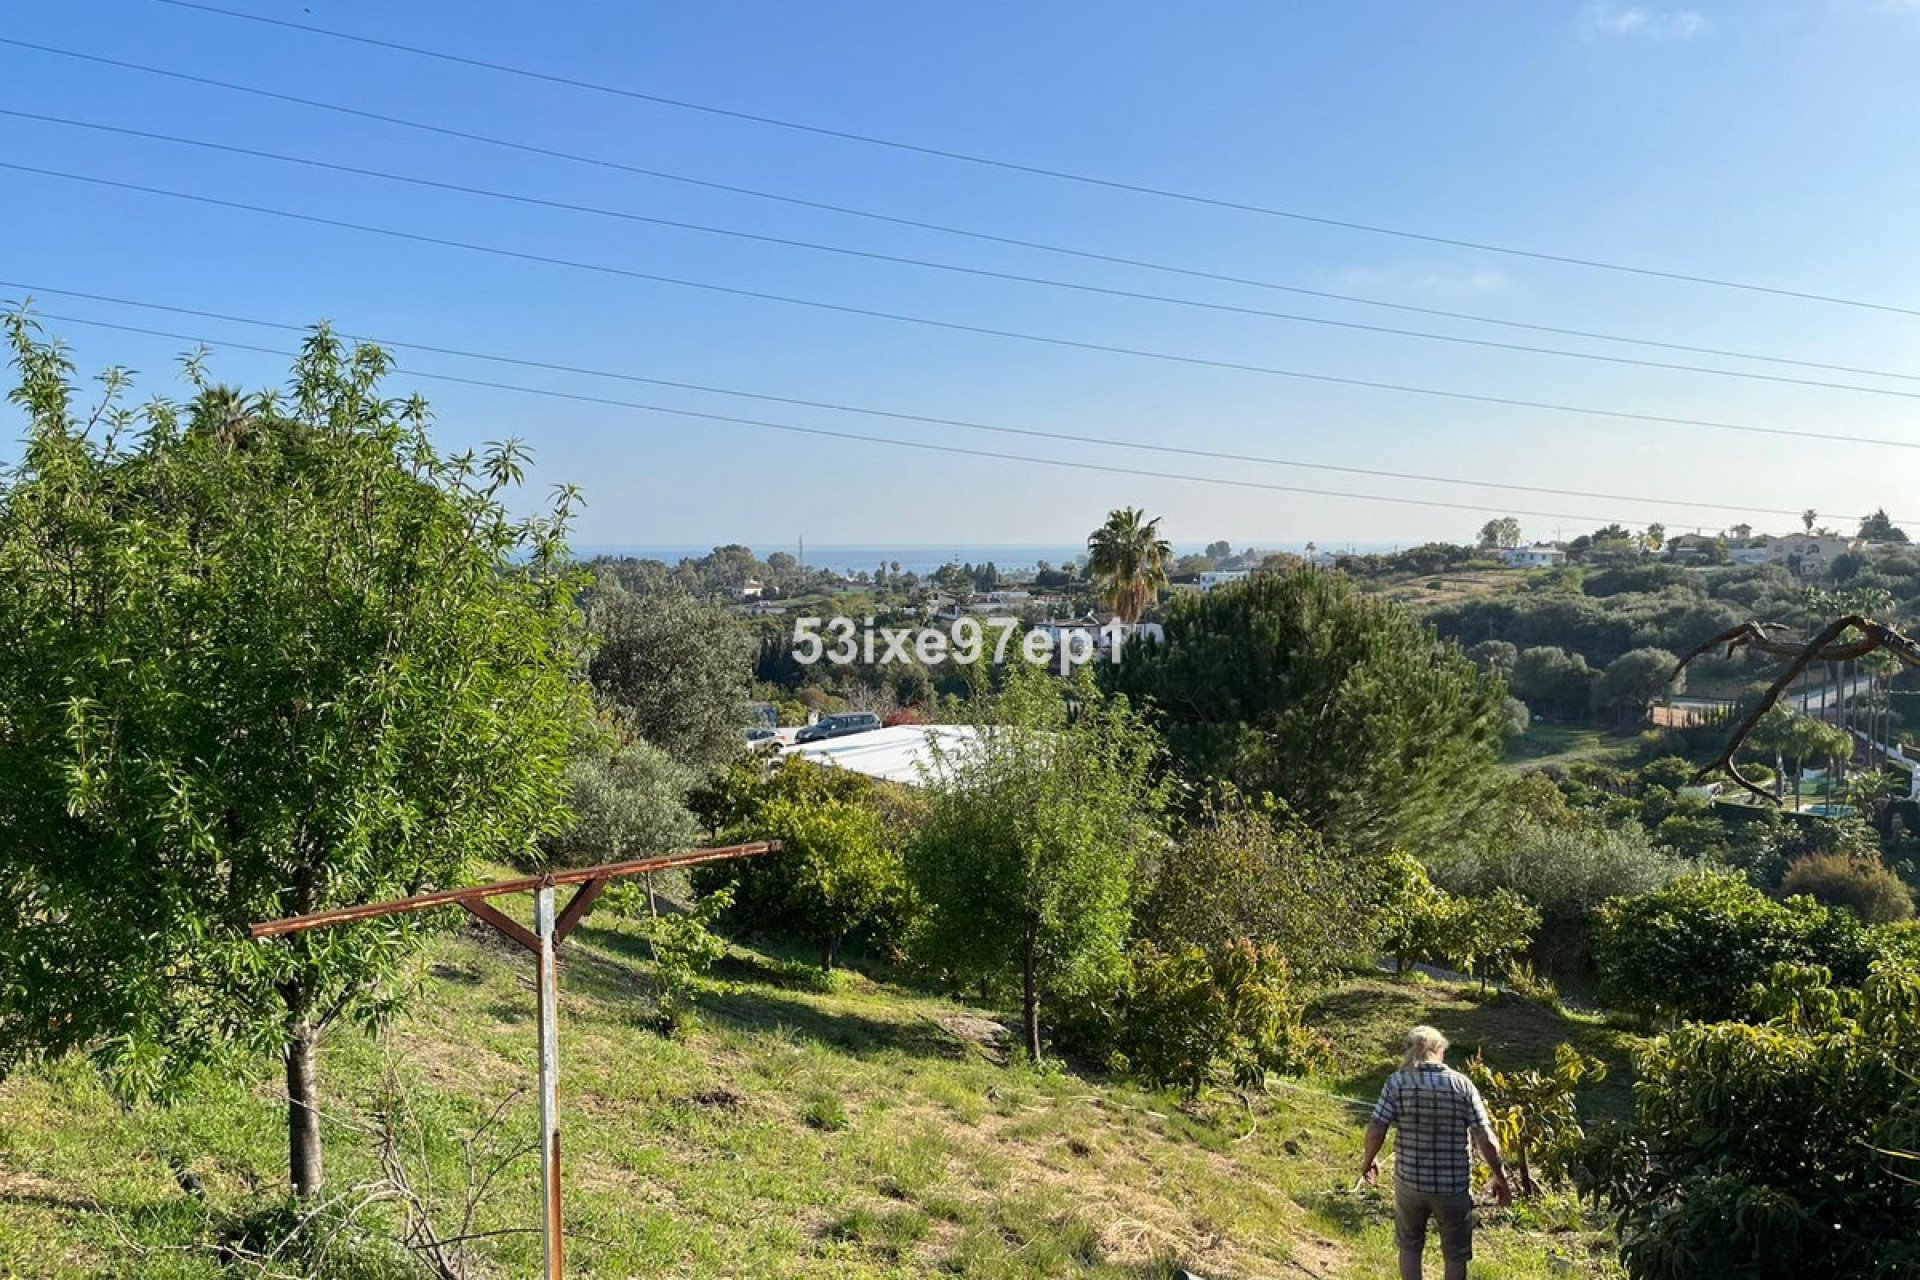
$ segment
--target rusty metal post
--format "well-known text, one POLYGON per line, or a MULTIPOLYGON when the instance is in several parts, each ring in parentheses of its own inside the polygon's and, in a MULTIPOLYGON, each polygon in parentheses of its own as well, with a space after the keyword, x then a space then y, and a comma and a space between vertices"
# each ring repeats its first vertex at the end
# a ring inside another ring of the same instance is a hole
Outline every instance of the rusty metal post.
POLYGON ((539 1052, 540 1145, 543 1199, 544 1280, 564 1280, 564 1240, 561 1192, 561 1164, 557 1089, 558 1081, 558 1010, 555 895, 552 884, 543 884, 534 891, 534 932, 538 940, 536 980, 539 1052))

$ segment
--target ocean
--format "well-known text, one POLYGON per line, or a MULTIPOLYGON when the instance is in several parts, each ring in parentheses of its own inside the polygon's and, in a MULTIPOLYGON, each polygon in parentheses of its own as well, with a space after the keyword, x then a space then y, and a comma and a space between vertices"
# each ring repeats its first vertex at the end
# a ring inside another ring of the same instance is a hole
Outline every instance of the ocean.
MULTIPOLYGON (((883 563, 898 562, 902 570, 925 576, 948 562, 983 564, 990 561, 1003 571, 1033 569, 1042 559, 1055 566, 1086 557, 1085 544, 902 544, 816 545, 810 542, 805 547, 805 563, 811 567, 839 572, 871 571, 883 563)), ((660 560, 670 565, 686 558, 698 558, 712 553, 712 545, 609 545, 577 545, 573 552, 582 559, 598 555, 626 556, 660 560)), ((1303 542, 1252 543, 1263 552, 1305 552, 1303 542)), ((752 550, 762 559, 778 550, 797 555, 798 547, 790 545, 753 545, 752 550)), ((1391 549, 1383 544, 1355 544, 1321 549, 1365 552, 1391 549)), ((1204 551, 1204 544, 1175 544, 1176 555, 1197 554, 1204 551)))

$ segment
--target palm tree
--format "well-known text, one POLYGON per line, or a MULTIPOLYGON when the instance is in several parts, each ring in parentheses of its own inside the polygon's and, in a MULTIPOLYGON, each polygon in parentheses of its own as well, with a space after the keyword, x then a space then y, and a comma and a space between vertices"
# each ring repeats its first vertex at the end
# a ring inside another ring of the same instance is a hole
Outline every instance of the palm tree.
POLYGON ((1143 510, 1129 507, 1111 511, 1105 524, 1093 533, 1088 540, 1089 570, 1105 602, 1125 624, 1132 626, 1161 589, 1168 585, 1167 567, 1172 558, 1172 547, 1158 533, 1159 518, 1147 520, 1143 510))
POLYGON ((1810 508, 1803 512, 1801 518, 1806 531, 1811 534, 1817 517, 1817 513, 1814 509, 1810 508))

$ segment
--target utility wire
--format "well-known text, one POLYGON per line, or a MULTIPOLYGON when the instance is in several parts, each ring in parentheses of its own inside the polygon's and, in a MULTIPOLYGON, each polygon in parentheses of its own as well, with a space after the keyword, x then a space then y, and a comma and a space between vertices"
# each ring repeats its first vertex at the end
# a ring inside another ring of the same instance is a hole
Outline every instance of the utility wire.
POLYGON ((1329 217, 1046 167, 679 99, 619 86, 476 58, 188 0, 156 0, 159 4, 257 23, 525 79, 744 122, 1122 192, 1346 230, 1598 270, 1889 313, 1920 316, 1920 309, 1831 295, 1463 239, 1329 217))
POLYGON ((911 267, 1103 296, 1398 337, 1570 359, 1899 398, 1920 399, 1920 392, 1525 344, 1380 325, 1124 289, 860 249, 665 218, 628 211, 398 173, 303 156, 152 131, 0 107, 0 116, 183 146, 536 207, 911 267))
MULTIPOLYGON (((836 412, 1070 443, 1112 447, 1238 463, 1250 463, 1408 481, 1575 498, 1798 517, 1802 509, 1777 509, 1715 501, 1663 498, 1448 477, 1144 442, 1121 438, 1042 430, 778 395, 363 334, 343 333, 343 337, 392 349, 419 351, 464 359, 836 412)), ((296 333, 309 333, 313 326, 52 287, 0 279, 0 288, 117 305, 296 333)), ((1841 520, 1860 519, 1842 515, 1841 520)))
MULTIPOLYGON (((1489 507, 1479 504, 1315 488, 1235 478, 1153 470, 916 441, 714 413, 422 370, 409 370, 410 376, 480 388, 784 432, 805 435, 1031 465, 1302 495, 1486 513, 1489 507)), ((216 343, 201 337, 138 326, 48 313, 46 318, 68 323, 294 359, 298 352, 246 343, 216 343)), ((1620 523, 1620 518, 1561 512, 1503 508, 1506 514, 1538 518, 1620 523)))
POLYGON ((156 195, 206 205, 515 260, 825 311, 977 335, 1191 366, 1445 399, 1622 420, 1786 437, 1904 448, 1920 448, 1920 442, 1773 427, 1523 399, 1326 374, 1015 331, 685 279, 610 265, 480 244, 154 187, 147 185, 1 161, 0 168, 108 188, 156 195))
POLYGON ((1019 238, 693 177, 580 153, 501 138, 237 83, 0 36, 0 44, 319 110, 523 153, 756 199, 995 244, 1114 265, 1313 298, 1531 332, 1833 372, 1920 382, 1920 375, 1522 321, 1287 284, 1019 238))

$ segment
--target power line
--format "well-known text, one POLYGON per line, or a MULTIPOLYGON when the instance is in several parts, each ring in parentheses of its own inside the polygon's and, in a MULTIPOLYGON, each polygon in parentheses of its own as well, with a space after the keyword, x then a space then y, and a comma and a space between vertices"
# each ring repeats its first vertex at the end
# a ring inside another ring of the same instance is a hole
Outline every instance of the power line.
MULTIPOLYGON (((1465 511, 1484 516, 1488 506, 1442 500, 1361 493, 1234 478, 1160 471, 909 440, 721 414, 415 369, 409 376, 487 389, 798 434, 993 460, 1152 479, 1225 486, 1272 492, 1465 511)), ((245 343, 217 343, 206 338, 145 327, 48 313, 46 318, 68 323, 288 358, 296 357, 297 352, 245 343)), ((1505 508, 1503 514, 1541 518, 1620 523, 1619 517, 1505 508)))
POLYGON ((0 36, 0 44, 304 107, 567 162, 756 199, 995 244, 1114 265, 1325 300, 1531 332, 1709 356, 1907 381, 1920 381, 1920 375, 1515 320, 1294 285, 1031 240, 714 181, 570 151, 511 140, 213 78, 0 36))
MULTIPOLYGON (((1565 497, 1671 506, 1692 509, 1799 517, 1802 509, 1780 509, 1704 500, 1662 498, 1439 476, 1161 444, 912 413, 759 392, 370 335, 346 333, 344 337, 393 349, 413 350, 471 360, 844 413, 1070 443, 1112 447, 1238 463, 1251 463, 1416 482, 1565 497)), ((118 305, 289 332, 307 333, 312 326, 88 292, 51 288, 23 282, 0 280, 3 288, 118 305)), ((1840 515, 1836 519, 1857 521, 1861 517, 1840 515)))
POLYGON ((398 173, 303 156, 152 131, 0 107, 0 116, 154 141, 531 206, 917 268, 1096 295, 1383 335, 1561 358, 1899 398, 1920 399, 1920 392, 1573 350, 1387 326, 1124 289, 872 251, 660 217, 616 209, 398 173))
POLYGON ((1785 437, 1906 448, 1920 448, 1920 442, 1773 427, 1530 400, 1280 368, 996 328, 685 279, 621 267, 487 245, 152 187, 147 185, 0 161, 1 169, 153 195, 307 223, 540 264, 806 308, 943 330, 1185 365, 1390 392, 1612 419, 1785 437))
POLYGON ((242 12, 191 0, 156 0, 160 4, 282 28, 535 81, 744 122, 1122 192, 1339 229, 1591 269, 1889 313, 1920 316, 1920 309, 1563 254, 1551 253, 1341 219, 1079 173, 738 110, 361 35, 289 20, 242 12))

